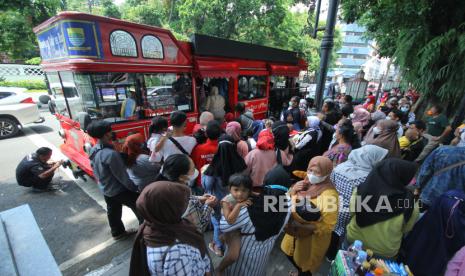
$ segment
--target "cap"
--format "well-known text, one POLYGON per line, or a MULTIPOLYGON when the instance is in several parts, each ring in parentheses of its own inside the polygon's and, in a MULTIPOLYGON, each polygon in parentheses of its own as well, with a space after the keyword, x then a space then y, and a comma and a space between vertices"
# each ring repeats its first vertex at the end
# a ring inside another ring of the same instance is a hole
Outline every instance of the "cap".
POLYGON ((363 245, 362 241, 358 240, 355 240, 354 243, 354 247, 359 248, 361 249, 363 245))

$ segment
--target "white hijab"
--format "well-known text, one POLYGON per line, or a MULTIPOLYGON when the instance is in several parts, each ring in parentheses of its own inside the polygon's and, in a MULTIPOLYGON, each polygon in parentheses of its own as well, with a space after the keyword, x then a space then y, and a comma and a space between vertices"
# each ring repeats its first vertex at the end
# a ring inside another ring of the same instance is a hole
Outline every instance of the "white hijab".
POLYGON ((320 125, 320 119, 316 116, 309 116, 307 117, 308 125, 309 129, 315 129, 313 130, 317 131, 318 135, 317 141, 319 141, 320 140, 322 136, 322 132, 319 125, 320 125))
POLYGON ((344 162, 337 166, 334 170, 334 172, 344 175, 347 179, 352 180, 364 177, 368 175, 376 164, 384 159, 388 155, 388 150, 375 145, 366 145, 362 147, 351 151, 346 162, 344 162))

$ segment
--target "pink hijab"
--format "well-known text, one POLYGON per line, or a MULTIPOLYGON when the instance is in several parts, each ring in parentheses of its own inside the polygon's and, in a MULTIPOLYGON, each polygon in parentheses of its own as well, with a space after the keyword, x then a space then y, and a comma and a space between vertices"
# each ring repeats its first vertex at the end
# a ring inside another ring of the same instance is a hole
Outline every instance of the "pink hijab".
POLYGON ((225 132, 232 137, 236 142, 241 140, 241 127, 240 123, 236 122, 237 121, 232 121, 227 124, 225 132))
POLYGON ((354 112, 353 113, 352 123, 361 123, 362 126, 365 126, 369 121, 371 117, 371 115, 366 109, 362 108, 355 108, 354 112))

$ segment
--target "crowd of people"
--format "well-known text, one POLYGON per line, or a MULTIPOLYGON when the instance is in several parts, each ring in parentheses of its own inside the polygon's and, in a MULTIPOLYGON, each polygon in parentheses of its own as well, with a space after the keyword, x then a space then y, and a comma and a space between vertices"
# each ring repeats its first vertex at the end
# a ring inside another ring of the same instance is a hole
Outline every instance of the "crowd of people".
POLYGON ((87 128, 87 133, 98 140, 90 154, 91 165, 105 198, 111 234, 116 240, 135 233, 137 229, 126 229, 121 219, 122 206, 130 206, 140 223, 131 258, 130 275, 265 275, 269 257, 275 243, 281 238, 281 250, 296 268, 289 275, 311 275, 317 273, 325 259, 333 260, 338 251, 358 239, 379 258, 403 261, 415 275, 439 275, 447 271, 448 275, 464 275, 464 267, 460 270, 460 256, 464 255, 465 233, 465 128, 456 129, 452 145, 444 145, 452 129, 441 107, 436 105, 429 109, 424 121, 418 120, 411 109, 416 99, 396 92, 381 98, 382 104, 378 108, 372 93, 367 94, 366 102, 355 106, 351 96, 343 95, 338 99, 325 101, 321 112, 316 112, 309 101, 293 97, 279 118, 255 119, 253 112, 240 103, 235 107, 236 115, 204 111, 191 136, 186 133, 187 115, 180 111, 173 112, 168 120, 162 116, 153 118, 148 141, 140 134, 128 135, 120 153, 112 145, 111 125, 104 121, 94 121, 87 128), (203 232, 213 228, 213 239, 209 244, 205 241, 203 232), (212 266, 211 253, 223 258, 217 267, 212 266))

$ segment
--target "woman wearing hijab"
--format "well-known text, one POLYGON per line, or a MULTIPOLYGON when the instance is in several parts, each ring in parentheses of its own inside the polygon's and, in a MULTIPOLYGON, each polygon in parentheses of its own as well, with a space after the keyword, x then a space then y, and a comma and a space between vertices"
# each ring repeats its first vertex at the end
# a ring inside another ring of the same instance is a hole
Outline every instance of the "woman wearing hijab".
POLYGON ((225 275, 233 275, 262 276, 266 275, 267 262, 276 240, 289 219, 290 213, 290 203, 286 193, 291 184, 289 175, 282 166, 276 166, 266 174, 260 195, 254 196, 252 200, 253 204, 247 208, 243 206, 235 223, 231 225, 222 216, 220 227, 222 232, 228 232, 238 230, 241 232, 241 248, 238 260, 226 269, 225 275))
POLYGON ((227 134, 233 138, 236 145, 238 154, 243 158, 248 154, 249 150, 248 146, 246 141, 242 140, 241 135, 242 131, 241 126, 238 122, 233 121, 228 123, 225 130, 226 134, 227 134))
MULTIPOLYGON (((164 163, 160 173, 155 181, 167 181, 174 182, 186 185, 198 177, 199 172, 197 170, 191 158, 184 154, 176 154, 168 156, 164 163)), ((189 199, 189 205, 186 212, 182 217, 187 218, 195 224, 199 231, 204 231, 210 222, 210 217, 212 209, 217 203, 216 197, 207 193, 202 196, 197 196, 191 195, 189 199)))
MULTIPOLYGON (((251 177, 253 181, 255 187, 261 186, 263 182, 266 173, 270 170, 280 162, 283 166, 289 166, 292 161, 292 154, 288 153, 289 149, 288 147, 284 150, 280 150, 279 145, 275 145, 275 139, 270 131, 266 130, 260 132, 256 146, 257 148, 249 152, 245 159, 246 164, 251 177), (281 159, 282 160, 278 160, 278 156, 281 159), (280 156, 277 155, 279 152, 280 156)), ((289 144, 288 140, 285 141, 289 144)), ((285 129, 283 128, 280 126, 281 129, 285 129)))
MULTIPOLYGON (((202 174, 201 183, 206 193, 213 195, 220 200, 224 198, 229 193, 228 184, 229 177, 233 174, 243 172, 247 167, 241 156, 237 153, 235 141, 230 135, 222 135, 219 140, 218 150, 211 163, 202 174)), ((221 256, 224 248, 220 238, 219 223, 221 216, 221 206, 218 204, 214 209, 211 219, 214 229, 213 242, 208 245, 217 255, 221 256)))
POLYGON ((140 227, 133 248, 131 259, 129 276, 160 275, 196 275, 201 276, 210 275, 210 260, 208 256, 203 236, 192 223, 182 218, 188 206, 190 191, 186 185, 165 181, 160 181, 146 187, 139 197, 136 203, 137 208, 144 219, 144 223, 140 227))
POLYGON ((160 170, 160 165, 157 163, 153 163, 149 161, 150 157, 144 149, 144 139, 143 135, 139 134, 134 134, 127 137, 123 146, 123 152, 126 156, 127 172, 130 178, 138 188, 139 191, 142 191, 144 187, 153 182, 154 182, 160 170))
POLYGON ((364 242, 364 247, 372 249, 375 255, 382 258, 395 258, 399 251, 403 235, 410 231, 413 227, 419 215, 419 210, 418 205, 414 202, 413 195, 406 187, 414 176, 417 168, 415 163, 395 158, 389 158, 377 164, 369 174, 364 183, 360 184, 354 191, 349 208, 356 211, 347 227, 347 242, 352 243, 356 240, 360 240, 364 242))
POLYGON ((293 205, 302 205, 302 201, 311 203, 315 205, 322 216, 317 221, 307 221, 303 218, 293 211, 292 218, 301 223, 313 225, 315 229, 310 233, 306 233, 301 235, 295 236, 288 234, 284 236, 281 246, 282 250, 299 270, 299 275, 312 275, 312 273, 316 273, 323 260, 331 239, 331 233, 336 223, 338 211, 338 194, 330 179, 330 175, 333 168, 332 161, 325 157, 320 156, 312 158, 308 166, 307 177, 303 180, 298 182, 290 189, 289 194, 291 195, 293 205))
POLYGON ((374 135, 373 130, 377 123, 382 120, 386 119, 387 116, 382 112, 381 111, 377 111, 373 113, 369 116, 371 117, 367 124, 362 128, 362 138, 364 137, 366 140, 368 136, 369 137, 373 138, 374 135))
POLYGON ((443 194, 435 200, 433 204, 417 223, 402 244, 402 261, 404 261, 415 275, 443 275, 448 263, 457 251, 465 245, 465 193, 460 190, 452 190, 443 194))
POLYGON ((365 137, 365 144, 370 144, 379 146, 388 150, 389 152, 389 157, 393 157, 400 158, 401 154, 400 147, 397 134, 398 125, 395 121, 391 120, 382 120, 374 127, 373 131, 374 135, 373 138, 369 137, 365 137))
POLYGON ((349 120, 344 120, 346 121, 340 123, 337 128, 335 134, 336 142, 330 146, 329 150, 324 153, 323 156, 328 157, 333 163, 334 168, 341 163, 346 161, 352 149, 360 147, 360 143, 352 125, 349 120))
POLYGON ((339 212, 336 226, 332 234, 331 245, 326 255, 329 259, 333 260, 339 248, 339 242, 345 238, 346 227, 350 220, 350 214, 349 210, 350 200, 354 189, 364 182, 374 166, 385 158, 389 151, 374 145, 366 145, 362 147, 354 150, 350 153, 347 161, 341 164, 334 169, 331 175, 331 180, 335 187, 341 199, 342 196, 342 208, 339 212))

